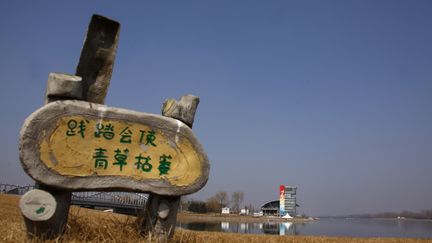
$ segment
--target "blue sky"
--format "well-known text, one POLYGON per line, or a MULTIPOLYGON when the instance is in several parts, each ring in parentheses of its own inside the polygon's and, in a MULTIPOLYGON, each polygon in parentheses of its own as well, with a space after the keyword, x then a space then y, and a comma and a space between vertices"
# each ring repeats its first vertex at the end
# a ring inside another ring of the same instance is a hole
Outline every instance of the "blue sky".
POLYGON ((0 181, 4 183, 25 184, 32 181, 22 170, 18 156, 18 132, 25 118, 42 105, 45 86, 49 72, 74 73, 89 20, 92 14, 97 13, 118 21, 122 24, 115 66, 106 105, 159 114, 164 99, 191 93, 201 97, 193 129, 203 145, 211 161, 209 184, 190 198, 205 199, 222 189, 230 193, 236 190, 244 190, 246 203, 258 206, 278 198, 278 184, 297 185, 299 211, 312 215, 332 215, 426 209, 432 206, 432 108, 432 1, 370 1, 80 1, 68 2, 46 1, 0 1, 0 8, 0 74, 2 125, 0 129, 1 159, 0 181))

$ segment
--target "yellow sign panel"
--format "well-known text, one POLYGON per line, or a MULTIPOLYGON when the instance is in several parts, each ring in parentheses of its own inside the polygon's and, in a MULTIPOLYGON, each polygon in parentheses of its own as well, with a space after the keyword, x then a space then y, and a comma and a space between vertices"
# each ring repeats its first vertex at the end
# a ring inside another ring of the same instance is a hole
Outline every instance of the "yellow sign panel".
POLYGON ((133 122, 111 119, 91 118, 78 115, 70 115, 58 119, 56 124, 51 131, 43 131, 44 135, 39 144, 40 160, 50 169, 64 176, 80 177, 93 176, 117 176, 131 178, 136 180, 163 179, 176 186, 187 186, 196 181, 201 175, 202 168, 200 162, 204 160, 199 153, 195 150, 190 140, 179 133, 174 136, 169 136, 160 129, 133 122))

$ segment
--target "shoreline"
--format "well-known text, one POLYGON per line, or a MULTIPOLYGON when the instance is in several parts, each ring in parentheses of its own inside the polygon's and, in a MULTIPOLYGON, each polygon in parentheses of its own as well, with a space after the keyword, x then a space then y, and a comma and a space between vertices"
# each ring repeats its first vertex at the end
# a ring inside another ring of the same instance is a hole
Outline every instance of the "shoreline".
POLYGON ((424 219, 406 218, 402 219, 392 218, 358 218, 330 217, 308 218, 298 218, 286 219, 274 216, 261 216, 257 217, 253 216, 244 216, 232 214, 230 215, 211 214, 207 214, 191 213, 183 212, 177 214, 177 220, 183 222, 234 222, 257 223, 281 223, 285 222, 296 223, 307 223, 322 219, 354 220, 380 220, 397 221, 401 222, 406 221, 416 221, 431 222, 432 219, 424 219))
POLYGON ((265 223, 273 223, 271 222, 280 223, 286 222, 297 223, 306 223, 314 221, 316 219, 308 218, 298 218, 286 219, 278 217, 272 216, 262 216, 258 217, 250 216, 230 215, 210 214, 185 213, 177 213, 177 220, 181 222, 232 222, 265 223))

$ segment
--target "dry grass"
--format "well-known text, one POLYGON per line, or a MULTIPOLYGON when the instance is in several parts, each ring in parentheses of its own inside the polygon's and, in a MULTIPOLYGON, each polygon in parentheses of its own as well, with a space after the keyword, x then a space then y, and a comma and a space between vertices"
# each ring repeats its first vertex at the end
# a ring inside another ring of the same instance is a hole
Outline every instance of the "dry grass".
POLYGON ((203 242, 209 242, 238 243, 242 242, 253 243, 277 243, 281 242, 288 243, 298 242, 305 243, 342 243, 346 242, 359 243, 391 243, 389 242, 402 243, 427 242, 432 242, 432 240, 409 239, 393 238, 359 238, 337 237, 304 236, 282 236, 264 235, 242 234, 227 233, 207 232, 199 232, 185 231, 176 231, 174 242, 192 242, 196 243, 203 242))
MULTIPOLYGON (((61 238, 48 242, 156 242, 156 240, 150 236, 145 238, 138 233, 136 219, 135 217, 120 215, 75 207, 71 207, 67 228, 64 234, 61 238)), ((338 243, 345 242, 364 243, 405 242, 409 243, 418 242, 432 242, 432 240, 385 238, 356 238, 334 237, 298 236, 282 236, 256 235, 225 233, 209 232, 199 232, 177 229, 171 242, 192 242, 196 243, 207 242, 236 242, 261 243, 292 242, 321 243, 334 242, 338 243)), ((25 227, 18 206, 19 197, 1 194, 0 197, 0 242, 26 242, 25 227)))
MULTIPOLYGON (((148 242, 153 240, 150 238, 143 238, 138 232, 137 227, 136 218, 119 214, 109 213, 72 206, 70 210, 67 227, 64 234, 61 238, 50 241, 53 242, 139 242, 148 242)), ((25 226, 18 205, 19 197, 10 195, 0 195, 0 242, 26 242, 25 226)))

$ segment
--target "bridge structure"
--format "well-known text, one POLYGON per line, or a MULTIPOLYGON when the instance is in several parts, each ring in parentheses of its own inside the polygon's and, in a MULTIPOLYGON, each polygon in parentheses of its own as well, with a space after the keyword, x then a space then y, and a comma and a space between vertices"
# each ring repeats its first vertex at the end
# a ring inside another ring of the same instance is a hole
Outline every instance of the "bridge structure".
POLYGON ((143 193, 123 192, 101 192, 88 191, 84 192, 72 192, 71 205, 77 205, 88 208, 105 209, 113 209, 113 212, 132 215, 137 215, 143 210, 146 203, 148 199, 148 195, 143 193))
MULTIPOLYGON (((113 212, 131 215, 137 215, 143 210, 146 203, 148 199, 148 195, 143 193, 125 192, 106 192, 87 191, 83 192, 72 192, 71 204, 87 208, 100 209, 112 209, 113 212)), ((35 188, 33 185, 29 185, 23 186, 7 184, 0 184, 0 193, 22 195, 26 193, 26 192, 35 188)))
POLYGON ((34 189, 34 186, 32 185, 18 186, 20 185, 4 184, 0 183, 0 193, 5 194, 9 194, 22 195, 24 194, 28 191, 34 189))

